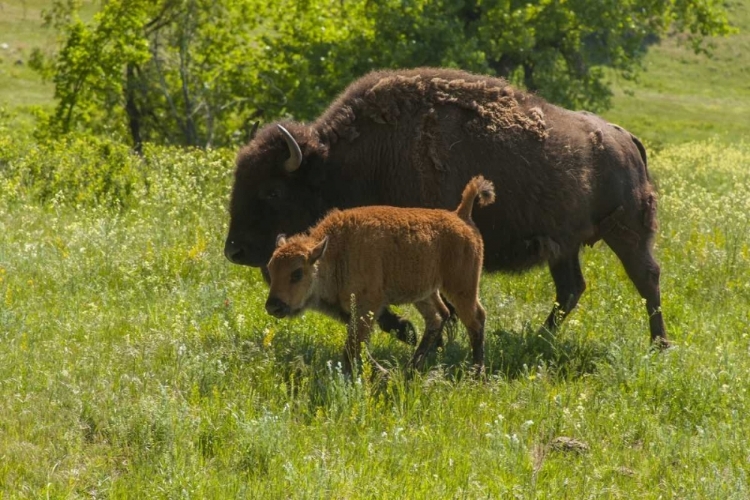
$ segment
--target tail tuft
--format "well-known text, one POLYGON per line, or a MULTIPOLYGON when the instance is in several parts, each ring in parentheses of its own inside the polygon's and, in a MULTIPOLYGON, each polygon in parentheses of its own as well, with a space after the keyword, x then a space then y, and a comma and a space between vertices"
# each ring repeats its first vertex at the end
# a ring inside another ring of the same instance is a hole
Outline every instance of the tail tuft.
POLYGON ((478 198, 478 203, 481 208, 492 203, 496 200, 494 186, 492 182, 479 175, 471 179, 464 189, 461 201, 456 211, 457 215, 461 218, 468 221, 471 217, 474 201, 478 198))

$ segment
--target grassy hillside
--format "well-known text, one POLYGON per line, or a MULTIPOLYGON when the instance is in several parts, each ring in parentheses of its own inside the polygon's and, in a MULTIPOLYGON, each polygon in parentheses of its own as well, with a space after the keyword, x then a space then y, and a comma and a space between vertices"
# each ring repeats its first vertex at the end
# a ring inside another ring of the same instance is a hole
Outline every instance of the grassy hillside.
POLYGON ((677 38, 670 38, 651 48, 645 60, 645 71, 635 83, 615 80, 614 108, 603 114, 609 119, 626 127, 652 144, 660 144, 704 139, 715 135, 729 141, 750 137, 750 0, 732 1, 730 21, 739 30, 738 34, 712 40, 713 54, 710 58, 703 55, 696 55, 677 38))
POLYGON ((748 145, 729 146, 713 142, 666 147, 652 156, 652 171, 659 178, 661 229, 656 252, 663 269, 664 316, 676 348, 662 354, 649 354, 646 309, 611 252, 603 244, 583 252, 583 270, 589 289, 554 341, 534 333, 550 308, 554 292, 546 269, 519 276, 484 276, 481 294, 488 313, 487 382, 462 377, 470 350, 463 330, 426 372, 406 382, 400 370, 412 351, 381 332, 373 336, 372 355, 395 370, 391 382, 343 381, 337 367, 344 340, 344 327, 313 313, 293 321, 275 320, 262 310, 267 289, 256 272, 228 264, 221 251, 226 221, 224 204, 231 173, 231 152, 183 152, 167 149, 147 149, 144 163, 121 146, 86 137, 46 145, 18 144, 0 132, 0 498, 670 498, 749 498, 748 444, 750 317, 750 150, 748 145))
POLYGON ((42 28, 41 10, 50 4, 46 1, 40 0, 21 1, 17 0, 9 1, 0 2, 0 44, 6 44, 0 50, 0 108, 16 109, 34 105, 48 105, 52 102, 53 86, 49 83, 44 83, 39 76, 27 65, 33 47, 51 47, 54 40, 51 31, 42 28))

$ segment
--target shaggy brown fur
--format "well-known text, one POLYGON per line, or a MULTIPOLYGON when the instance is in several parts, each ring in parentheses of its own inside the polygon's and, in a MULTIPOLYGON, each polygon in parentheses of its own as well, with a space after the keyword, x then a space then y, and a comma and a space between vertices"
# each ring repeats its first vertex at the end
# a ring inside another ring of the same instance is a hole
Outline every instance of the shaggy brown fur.
MULTIPOLYGON (((283 123, 301 148, 302 162, 295 171, 282 168, 291 153, 277 124, 267 125, 238 155, 230 212, 232 216, 224 254, 233 262, 262 267, 273 252, 276 234, 302 232, 333 208, 380 205, 450 209, 468 180, 480 173, 499 187, 503 203, 490 206, 474 218, 485 243, 484 265, 487 270, 521 272, 540 264, 548 264, 556 287, 556 303, 545 323, 553 330, 578 301, 585 288, 579 260, 581 246, 603 240, 614 250, 647 305, 652 340, 666 344, 666 333, 662 317, 659 283, 660 271, 651 251, 656 227, 656 198, 648 175, 646 153, 640 141, 625 130, 590 113, 568 111, 510 86, 502 79, 446 69, 422 68, 371 73, 356 81, 312 124, 283 123)), ((381 325, 403 326, 395 316, 388 314, 379 318, 381 325)))
POLYGON ((478 197, 480 207, 492 203, 495 197, 493 184, 478 175, 465 186, 459 207, 453 213, 447 210, 372 206, 332 212, 306 234, 278 238, 277 247, 268 265, 271 282, 266 308, 270 314, 279 317, 298 314, 308 308, 317 309, 347 323, 349 330, 344 356, 345 370, 350 371, 363 343, 368 340, 372 326, 370 312, 379 315, 390 304, 413 303, 425 320, 426 331, 412 361, 414 367, 420 367, 426 354, 438 340, 442 326, 449 314, 440 296, 439 290, 452 302, 458 317, 468 330, 473 353, 473 362, 479 372, 484 369, 483 353, 485 312, 477 298, 483 253, 483 239, 471 220, 472 206, 478 197), (350 311, 355 311, 354 322, 350 316, 350 311))

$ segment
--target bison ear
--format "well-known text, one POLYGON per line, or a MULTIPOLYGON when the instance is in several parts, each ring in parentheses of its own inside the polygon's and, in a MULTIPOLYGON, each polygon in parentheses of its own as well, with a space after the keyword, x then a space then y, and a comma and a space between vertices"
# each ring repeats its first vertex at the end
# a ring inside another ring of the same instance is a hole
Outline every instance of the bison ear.
POLYGON ((255 137, 256 136, 260 121, 259 120, 253 123, 251 130, 248 135, 248 139, 247 142, 248 142, 252 141, 255 137))
POLYGON ((295 171, 300 167, 302 160, 302 155, 300 147, 298 143, 286 128, 281 125, 277 125, 278 129, 281 131, 289 150, 290 155, 284 164, 284 169, 287 173, 291 173, 295 171))
POLYGON ((277 235, 275 245, 277 248, 285 244, 286 244, 286 236, 284 233, 280 233, 282 234, 277 235))
POLYGON ((328 241, 328 236, 325 236, 322 241, 315 246, 312 250, 310 254, 310 264, 315 263, 324 253, 327 247, 328 241))

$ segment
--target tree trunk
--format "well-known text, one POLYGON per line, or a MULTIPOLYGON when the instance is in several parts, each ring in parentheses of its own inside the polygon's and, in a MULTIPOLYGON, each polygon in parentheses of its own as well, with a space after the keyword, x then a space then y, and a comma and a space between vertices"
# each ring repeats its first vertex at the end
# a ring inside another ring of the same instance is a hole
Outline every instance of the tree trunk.
POLYGON ((135 65, 132 63, 128 63, 126 69, 125 100, 125 107, 128 118, 128 122, 134 149, 137 154, 141 155, 143 146, 141 132, 141 113, 137 105, 135 100, 137 80, 135 74, 135 65))

